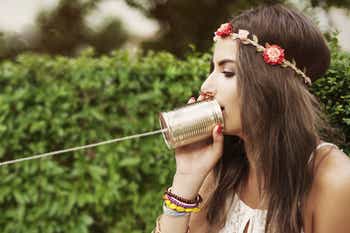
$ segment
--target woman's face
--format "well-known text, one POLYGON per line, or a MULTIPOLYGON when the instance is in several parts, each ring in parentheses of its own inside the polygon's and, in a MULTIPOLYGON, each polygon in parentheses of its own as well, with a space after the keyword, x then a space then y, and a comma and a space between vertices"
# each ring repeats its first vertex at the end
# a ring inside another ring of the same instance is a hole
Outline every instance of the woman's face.
POLYGON ((214 46, 214 51, 212 65, 213 69, 210 74, 201 87, 201 92, 213 92, 215 93, 214 97, 223 108, 224 126, 224 134, 241 136, 241 134, 240 103, 238 96, 238 92, 236 70, 237 44, 238 42, 228 38, 218 39, 214 46))

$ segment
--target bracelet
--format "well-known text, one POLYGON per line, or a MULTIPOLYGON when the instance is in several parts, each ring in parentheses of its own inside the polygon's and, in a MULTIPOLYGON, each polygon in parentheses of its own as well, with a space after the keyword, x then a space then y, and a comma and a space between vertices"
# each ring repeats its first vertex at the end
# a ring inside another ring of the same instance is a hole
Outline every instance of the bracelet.
POLYGON ((197 203, 193 204, 187 204, 180 201, 172 197, 167 195, 166 193, 163 197, 163 198, 165 201, 168 200, 172 203, 178 206, 180 206, 186 208, 193 208, 198 207, 198 204, 197 203))
POLYGON ((184 203, 189 204, 198 204, 202 202, 202 198, 200 194, 197 195, 194 200, 189 200, 176 195, 177 194, 175 194, 171 192, 171 188, 169 188, 165 191, 165 195, 166 193, 167 195, 172 197, 184 203))
POLYGON ((156 223, 156 227, 155 228, 151 233, 161 233, 160 226, 160 219, 161 215, 157 217, 156 223))
POLYGON ((175 211, 180 212, 199 212, 201 209, 197 207, 193 208, 186 208, 182 207, 170 202, 171 201, 168 200, 164 201, 165 205, 169 208, 175 211))
MULTIPOLYGON (((156 221, 156 228, 150 233, 161 233, 160 224, 160 219, 161 215, 159 216, 158 217, 156 221)), ((190 233, 190 229, 188 225, 187 230, 187 232, 185 233, 190 233)))
POLYGON ((187 216, 191 214, 188 212, 179 212, 175 210, 168 208, 166 204, 164 202, 163 204, 163 213, 166 215, 178 217, 181 216, 187 216))

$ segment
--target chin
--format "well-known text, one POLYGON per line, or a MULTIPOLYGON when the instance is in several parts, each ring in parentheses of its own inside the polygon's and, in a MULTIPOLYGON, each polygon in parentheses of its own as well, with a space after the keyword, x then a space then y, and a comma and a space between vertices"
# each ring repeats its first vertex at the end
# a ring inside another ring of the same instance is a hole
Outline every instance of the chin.
POLYGON ((226 128, 225 126, 223 133, 224 135, 237 136, 241 138, 242 138, 242 134, 240 129, 226 129, 226 128))

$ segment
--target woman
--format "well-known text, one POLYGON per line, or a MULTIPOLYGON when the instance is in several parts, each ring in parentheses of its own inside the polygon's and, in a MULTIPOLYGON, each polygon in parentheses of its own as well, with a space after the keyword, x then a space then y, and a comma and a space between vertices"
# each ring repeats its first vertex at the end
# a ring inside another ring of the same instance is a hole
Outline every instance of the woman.
MULTIPOLYGON (((278 4, 270 6, 263 6, 244 12, 219 28, 215 33, 215 44, 210 75, 203 83, 198 101, 208 98, 215 98, 222 106, 225 124, 223 130, 220 125, 215 127, 210 141, 196 143, 176 149, 176 171, 171 187, 165 192, 163 206, 164 213, 157 219, 157 226, 154 232, 171 233, 183 233, 187 231, 194 233, 252 233, 276 232, 281 233, 327 233, 331 232, 344 233, 350 232, 350 160, 334 143, 325 142, 336 138, 326 138, 327 125, 317 100, 308 90, 309 85, 326 72, 330 61, 330 52, 320 31, 304 16, 292 8, 278 4)), ((190 98, 189 103, 195 102, 195 98, 190 98)))

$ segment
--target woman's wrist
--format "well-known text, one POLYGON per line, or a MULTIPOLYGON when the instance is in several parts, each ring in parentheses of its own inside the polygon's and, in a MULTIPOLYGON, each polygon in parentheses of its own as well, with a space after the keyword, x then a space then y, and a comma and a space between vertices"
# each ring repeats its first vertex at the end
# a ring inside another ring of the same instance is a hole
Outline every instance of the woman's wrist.
POLYGON ((187 175, 176 173, 173 179, 173 183, 171 187, 171 192, 186 199, 190 199, 191 200, 195 198, 197 196, 203 182, 205 178, 205 176, 197 175, 187 175))

